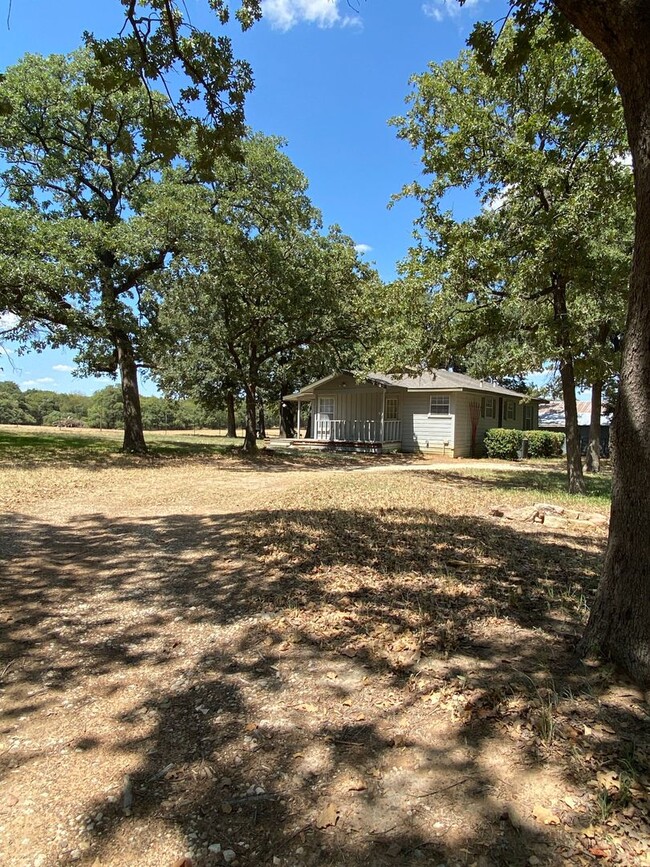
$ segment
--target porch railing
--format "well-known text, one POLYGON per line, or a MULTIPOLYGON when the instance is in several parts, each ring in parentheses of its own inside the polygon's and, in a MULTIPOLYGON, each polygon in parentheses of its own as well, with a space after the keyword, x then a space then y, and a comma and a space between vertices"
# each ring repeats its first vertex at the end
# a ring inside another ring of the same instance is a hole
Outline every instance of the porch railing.
POLYGON ((317 419, 315 423, 315 440, 355 442, 399 442, 401 438, 401 422, 397 420, 384 420, 383 441, 381 437, 381 421, 373 419, 365 420, 351 420, 317 419))

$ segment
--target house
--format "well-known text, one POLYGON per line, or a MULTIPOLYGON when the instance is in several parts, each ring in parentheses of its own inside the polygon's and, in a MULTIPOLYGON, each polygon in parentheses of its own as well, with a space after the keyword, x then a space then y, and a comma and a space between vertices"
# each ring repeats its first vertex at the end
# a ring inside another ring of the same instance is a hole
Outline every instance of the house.
MULTIPOLYGON (((540 408, 539 417, 539 428, 559 432, 565 432, 565 413, 563 401, 549 401, 546 406, 540 408)), ((581 445, 581 452, 586 452, 589 439, 589 434, 591 411, 591 401, 587 400, 576 400, 578 416, 578 422, 581 445)), ((600 434, 601 454, 609 457, 609 434, 611 422, 611 416, 603 414, 601 409, 600 426, 601 424, 600 434)))
POLYGON ((481 455, 484 434, 488 428, 503 427, 526 430, 538 428, 538 405, 546 401, 527 397, 497 385, 445 370, 436 370, 415 375, 402 376, 373 373, 359 377, 347 372, 330 375, 282 399, 298 403, 298 420, 302 405, 307 403, 310 408, 308 429, 303 433, 299 423, 297 445, 376 452, 389 451, 422 452, 458 457, 481 455))

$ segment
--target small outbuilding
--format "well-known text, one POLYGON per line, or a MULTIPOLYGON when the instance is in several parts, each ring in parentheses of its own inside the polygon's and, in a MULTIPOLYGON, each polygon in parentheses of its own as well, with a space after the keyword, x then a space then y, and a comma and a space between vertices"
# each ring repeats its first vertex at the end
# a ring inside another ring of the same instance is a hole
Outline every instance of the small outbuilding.
POLYGON ((420 452, 457 457, 479 456, 483 451, 483 438, 486 430, 498 427, 528 430, 538 428, 538 407, 543 400, 527 396, 484 380, 477 380, 462 374, 441 369, 414 375, 372 373, 359 377, 347 372, 332 374, 282 399, 298 403, 299 427, 295 445, 372 452, 395 451, 420 452), (300 427, 301 409, 305 403, 309 405, 309 420, 306 431, 300 427))
MULTIPOLYGON (((565 433, 565 409, 563 401, 550 401, 539 411, 539 429, 565 433)), ((585 400, 577 400, 578 423, 581 445, 581 451, 585 454, 588 444, 591 413, 591 401, 585 400)), ((609 457, 609 445, 611 417, 601 412, 600 423, 600 436, 601 454, 609 457)))

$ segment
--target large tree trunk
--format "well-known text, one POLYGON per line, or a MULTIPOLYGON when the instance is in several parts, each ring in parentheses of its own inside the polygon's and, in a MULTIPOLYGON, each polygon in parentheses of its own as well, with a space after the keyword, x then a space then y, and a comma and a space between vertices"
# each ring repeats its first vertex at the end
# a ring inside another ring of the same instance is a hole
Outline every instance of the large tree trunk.
POLYGON ((576 397, 573 360, 570 356, 560 362, 560 372, 565 413, 565 424, 566 452, 568 479, 568 491, 572 494, 585 494, 586 488, 582 468, 580 435, 579 430, 576 397))
POLYGON ((147 448, 144 437, 143 427, 135 358, 131 341, 125 333, 117 333, 114 338, 117 354, 120 377, 124 414, 124 428, 123 451, 136 454, 147 454, 147 448))
POLYGON ((296 434, 296 408, 293 402, 285 401, 282 400, 282 394, 290 392, 290 386, 285 382, 281 388, 279 407, 279 412, 280 428, 279 432, 281 437, 291 438, 295 438, 296 434))
POLYGON ((570 494, 584 494, 586 490, 582 469, 581 450, 577 410, 573 356, 570 350, 570 344, 566 295, 566 283, 560 275, 553 275, 553 293, 554 319, 557 329, 560 352, 560 373, 565 414, 565 427, 568 488, 570 494))
MULTIPOLYGON (((617 662, 640 684, 650 687, 650 76, 645 77, 647 93, 642 130, 633 145, 637 205, 636 234, 627 321, 623 349, 620 389, 611 429, 613 480, 610 531, 603 575, 582 644, 582 652, 595 651, 617 662)), ((631 99, 623 92, 624 102, 631 99)))
POLYGON ((556 0, 557 5, 582 32, 603 52, 613 71, 622 97, 630 146, 633 158, 636 201, 636 232, 619 394, 612 427, 613 488, 609 538, 603 575, 581 647, 582 653, 594 650, 618 663, 642 686, 650 686, 650 222, 650 7, 646 0, 556 0))
POLYGON ((246 415, 246 424, 243 450, 248 453, 254 453, 257 451, 256 430, 256 392, 254 386, 246 386, 245 391, 246 415))
POLYGON ((236 438, 237 434, 236 428, 235 407, 235 399, 232 390, 227 390, 226 395, 227 423, 227 437, 232 438, 236 438))
POLYGON ((586 471, 596 473, 600 472, 600 458, 601 450, 600 446, 601 428, 600 420, 601 416, 602 394, 602 381, 597 381, 592 384, 591 395, 591 411, 590 416, 589 439, 586 458, 586 471))
POLYGON ((258 411, 258 416, 257 435, 259 439, 266 439, 265 417, 264 404, 260 399, 258 411))

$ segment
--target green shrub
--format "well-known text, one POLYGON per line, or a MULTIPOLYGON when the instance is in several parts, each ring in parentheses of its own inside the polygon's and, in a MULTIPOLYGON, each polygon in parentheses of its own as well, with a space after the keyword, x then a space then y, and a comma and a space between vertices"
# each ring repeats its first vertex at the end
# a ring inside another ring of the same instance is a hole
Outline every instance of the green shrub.
POLYGON ((488 457, 510 460, 516 459, 523 439, 523 432, 515 429, 494 428, 486 431, 484 439, 484 444, 488 457))
POLYGON ((562 449, 564 438, 564 434, 550 431, 535 430, 525 431, 525 436, 528 441, 528 453, 529 457, 558 457, 562 455, 562 449))

